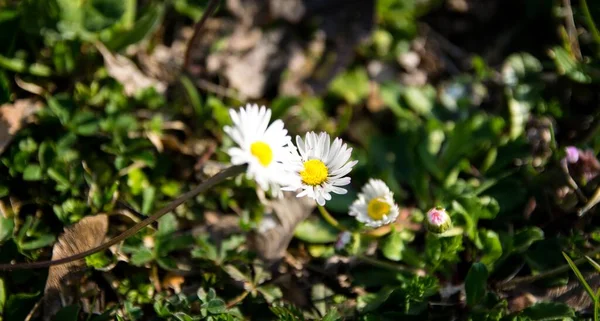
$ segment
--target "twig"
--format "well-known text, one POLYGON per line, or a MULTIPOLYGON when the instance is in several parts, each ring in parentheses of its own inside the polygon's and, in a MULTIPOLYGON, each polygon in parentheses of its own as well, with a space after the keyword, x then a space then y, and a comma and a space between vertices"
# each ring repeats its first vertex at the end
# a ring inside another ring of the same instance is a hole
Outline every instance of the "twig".
MULTIPOLYGON (((507 282, 499 283, 501 284, 496 285, 496 289, 501 290, 507 290, 515 287, 521 285, 531 283, 544 278, 551 277, 561 274, 565 272, 569 271, 570 267, 567 263, 563 265, 558 267, 541 273, 540 274, 523 277, 515 278, 507 282)), ((586 256, 592 257, 600 253, 600 247, 598 247, 587 253, 582 257, 572 262, 576 265, 579 265, 587 261, 586 256)))
POLYGON ((229 98, 234 100, 241 101, 245 99, 245 97, 238 96, 235 90, 216 84, 202 78, 196 80, 196 85, 201 89, 211 92, 220 96, 229 98))
POLYGON ((201 30, 208 18, 216 9, 220 1, 218 0, 210 0, 206 9, 201 18, 194 26, 194 32, 187 45, 184 61, 183 70, 187 70, 189 66, 190 61, 190 57, 192 49, 201 30))
POLYGON ((231 308, 239 303, 244 300, 249 293, 248 291, 244 291, 242 294, 232 299, 231 301, 227 302, 226 306, 228 309, 231 308))
POLYGON ((43 268, 55 265, 63 264, 82 259, 97 252, 102 251, 126 239, 173 210, 188 200, 205 191, 217 184, 226 180, 227 178, 235 176, 241 173, 246 169, 247 165, 236 165, 228 168, 220 172, 179 197, 171 202, 166 206, 155 213, 109 241, 96 247, 80 253, 64 258, 57 260, 43 261, 28 263, 6 264, 0 264, 0 271, 4 270, 27 269, 43 268))

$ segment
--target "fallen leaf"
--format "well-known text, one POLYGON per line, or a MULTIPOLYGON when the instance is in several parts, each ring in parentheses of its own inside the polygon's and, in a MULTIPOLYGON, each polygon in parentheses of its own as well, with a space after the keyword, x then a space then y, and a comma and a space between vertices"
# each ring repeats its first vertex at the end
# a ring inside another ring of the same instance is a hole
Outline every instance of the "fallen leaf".
POLYGON ((181 286, 185 281, 185 280, 184 276, 176 274, 170 272, 168 273, 167 273, 163 279, 162 284, 163 287, 173 289, 175 293, 180 293, 181 291, 181 286))
MULTIPOLYGON (((104 214, 85 217, 73 225, 66 228, 63 234, 58 238, 58 242, 54 245, 53 249, 52 260, 56 260, 74 255, 90 249, 101 244, 105 237, 108 229, 108 217, 104 214)), ((62 307, 64 303, 69 304, 73 303, 74 297, 78 292, 79 279, 76 272, 83 268, 85 264, 83 260, 63 264, 50 267, 44 293, 43 305, 44 315, 44 320, 50 320, 62 307), (69 287, 73 285, 77 287, 73 290, 69 291, 69 287)))
POLYGON ((166 90, 166 84, 148 76, 141 72, 134 62, 124 56, 117 54, 112 54, 105 46, 98 42, 96 46, 105 60, 105 64, 108 74, 122 84, 126 95, 132 96, 140 90, 152 87, 159 93, 163 94, 166 90))
POLYGON ((313 211, 316 206, 314 200, 307 198, 298 198, 292 193, 284 193, 284 197, 273 201, 269 204, 273 211, 275 217, 268 217, 264 219, 257 231, 250 233, 249 238, 250 247, 263 259, 267 261, 275 261, 281 259, 285 254, 288 246, 294 235, 294 231, 297 225, 308 217, 313 211))
POLYGON ((0 106, 0 155, 4 150, 5 148, 10 142, 14 136, 22 127, 27 121, 28 117, 41 108, 41 102, 30 99, 20 99, 12 103, 8 103, 0 106))
MULTIPOLYGON (((555 302, 560 302, 566 304, 576 310, 581 311, 592 308, 593 302, 579 281, 575 279, 570 281, 565 285, 545 289, 534 285, 525 286, 517 290, 517 294, 512 296, 508 301, 508 308, 511 313, 520 311, 540 301, 555 302)), ((600 275, 596 273, 589 273, 584 275, 584 277, 590 286, 595 290, 600 284, 600 275)))

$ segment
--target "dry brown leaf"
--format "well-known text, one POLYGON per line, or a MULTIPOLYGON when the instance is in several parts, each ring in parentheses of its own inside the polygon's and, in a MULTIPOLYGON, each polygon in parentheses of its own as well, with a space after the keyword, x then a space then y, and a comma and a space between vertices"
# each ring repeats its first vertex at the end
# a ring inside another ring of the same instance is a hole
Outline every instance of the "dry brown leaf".
POLYGON ((153 87, 157 92, 163 94, 166 90, 166 84, 148 76, 141 72, 134 62, 124 56, 117 54, 112 54, 105 46, 98 42, 96 46, 100 52, 104 59, 108 74, 123 85, 126 95, 132 96, 138 91, 146 88, 153 87))
MULTIPOLYGON (((58 238, 58 242, 54 245, 53 249, 52 260, 56 260, 77 254, 95 247, 102 243, 106 235, 108 228, 108 217, 104 214, 85 217, 73 225, 66 228, 63 234, 58 238)), ((44 319, 49 320, 65 304, 69 304, 75 301, 75 297, 78 292, 79 279, 77 277, 77 271, 84 267, 84 260, 77 261, 50 267, 44 293, 44 319), (69 286, 75 285, 76 289, 69 291, 69 286)))
POLYGON ((296 226, 310 215, 316 206, 314 200, 307 198, 297 198, 294 193, 285 193, 283 198, 272 201, 270 205, 276 217, 264 219, 258 231, 253 232, 249 236, 249 243, 251 248, 255 250, 260 257, 267 261, 275 261, 280 259, 285 255, 288 245, 293 237, 296 226))
POLYGON ((165 276, 162 281, 162 285, 163 287, 173 289, 175 293, 180 293, 181 291, 181 287, 185 280, 184 276, 170 272, 165 275, 165 276))
POLYGON ((0 154, 1 154, 17 132, 22 128, 28 117, 41 108, 41 104, 39 101, 35 101, 31 99, 20 99, 12 103, 8 103, 0 106, 0 154))
MULTIPOLYGON (((560 302, 565 304, 578 311, 588 310, 592 307, 593 302, 584 288, 578 280, 575 279, 568 282, 566 285, 554 287, 547 289, 543 289, 533 285, 522 287, 517 294, 508 300, 509 306, 509 311, 514 313, 522 310, 540 301, 545 301, 560 302)), ((584 277, 592 289, 596 289, 600 284, 600 274, 596 273, 586 273, 584 277)))

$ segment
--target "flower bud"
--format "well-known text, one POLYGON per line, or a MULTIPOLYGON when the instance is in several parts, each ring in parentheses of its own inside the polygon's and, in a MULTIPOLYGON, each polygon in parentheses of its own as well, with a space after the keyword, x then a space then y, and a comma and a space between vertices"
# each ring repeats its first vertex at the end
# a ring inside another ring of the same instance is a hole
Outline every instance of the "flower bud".
POLYGON ((343 249, 350 243, 352 239, 352 234, 346 230, 338 235, 338 238, 335 244, 335 249, 339 251, 343 249))
POLYGON ((579 159, 579 151, 576 147, 572 146, 568 146, 570 147, 566 147, 565 152, 566 150, 566 155, 565 157, 568 163, 572 164, 577 163, 577 162, 579 159))
POLYGON ((446 231, 452 227, 451 219, 444 208, 436 207, 429 210, 426 215, 426 226, 429 231, 437 234, 442 233, 446 231))

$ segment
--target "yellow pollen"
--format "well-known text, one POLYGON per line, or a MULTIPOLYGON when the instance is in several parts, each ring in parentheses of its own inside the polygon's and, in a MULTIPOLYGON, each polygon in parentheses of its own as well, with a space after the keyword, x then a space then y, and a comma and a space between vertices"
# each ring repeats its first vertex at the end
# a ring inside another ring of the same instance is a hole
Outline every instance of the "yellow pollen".
POLYGON ((261 141, 257 141, 253 143, 252 143, 250 147, 251 154, 257 158, 260 164, 266 167, 270 164, 273 158, 273 154, 272 150, 269 145, 261 141))
POLYGON ((328 177, 328 170, 325 164, 320 160, 316 159, 312 159, 303 163, 304 167, 304 170, 300 172, 301 179, 303 183, 307 185, 314 186, 320 185, 326 181, 328 177))
POLYGON ((390 210, 390 205, 382 198, 374 198, 368 203, 367 212, 368 216, 375 220, 379 220, 383 219, 383 216, 388 214, 390 210))

